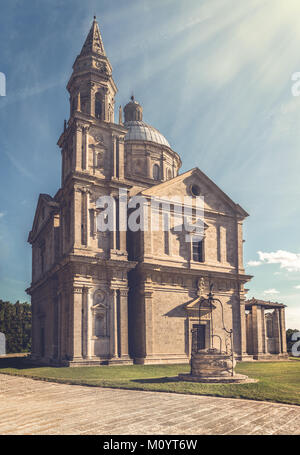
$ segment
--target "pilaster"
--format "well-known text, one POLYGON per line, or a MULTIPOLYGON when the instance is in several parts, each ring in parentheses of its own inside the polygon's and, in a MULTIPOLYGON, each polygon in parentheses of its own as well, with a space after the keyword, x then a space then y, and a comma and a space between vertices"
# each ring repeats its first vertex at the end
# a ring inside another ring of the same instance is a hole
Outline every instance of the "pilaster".
POLYGON ((82 359, 82 338, 83 334, 82 325, 83 301, 83 296, 82 287, 74 285, 72 292, 73 297, 72 314, 73 323, 72 332, 72 345, 73 349, 72 356, 72 360, 82 359))
POLYGON ((128 358, 128 290, 126 289, 120 289, 120 303, 119 301, 120 309, 120 321, 119 325, 120 329, 120 343, 119 341, 120 349, 120 357, 123 358, 128 358))
POLYGON ((254 356, 257 356, 263 354, 262 347, 262 328, 261 313, 260 309, 257 305, 253 305, 252 308, 252 322, 253 344, 253 352, 254 356))
POLYGON ((149 290, 145 290, 144 293, 144 300, 145 322, 145 351, 146 357, 150 355, 150 356, 154 354, 153 347, 154 347, 153 318, 153 305, 152 296, 153 292, 149 290))
POLYGON ((282 308, 280 310, 280 323, 281 341, 282 353, 287 353, 286 333, 285 318, 285 310, 286 309, 282 308))

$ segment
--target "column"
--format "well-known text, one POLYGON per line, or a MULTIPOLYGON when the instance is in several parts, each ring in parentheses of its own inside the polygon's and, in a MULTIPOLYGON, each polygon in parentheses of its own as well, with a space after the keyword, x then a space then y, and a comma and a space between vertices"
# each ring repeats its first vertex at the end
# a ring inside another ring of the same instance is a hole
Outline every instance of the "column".
POLYGON ((124 139, 123 137, 119 137, 119 163, 118 167, 119 171, 119 177, 120 179, 124 179, 125 158, 124 153, 124 139))
POLYGON ((246 355, 247 355, 247 334, 246 321, 245 306, 245 302, 244 298, 240 298, 240 328, 241 332, 240 336, 241 340, 241 356, 246 355))
POLYGON ((119 301, 120 309, 120 323, 119 321, 120 332, 119 337, 120 335, 120 343, 119 341, 120 349, 120 355, 123 359, 128 357, 128 290, 126 289, 120 289, 120 303, 119 301))
POLYGON ((117 223, 117 219, 118 201, 117 203, 116 198, 112 193, 111 196, 112 196, 114 201, 113 214, 113 230, 111 231, 106 231, 107 233, 110 237, 110 254, 112 257, 112 253, 114 253, 117 248, 117 227, 118 229, 117 223))
POLYGON ((278 354, 282 352, 281 347, 281 340, 280 325, 279 314, 279 310, 277 307, 274 311, 274 317, 273 321, 274 333, 276 350, 276 354, 277 352, 278 354))
POLYGON ((90 204, 90 194, 91 194, 89 190, 87 190, 86 193, 86 245, 88 246, 90 242, 89 243, 90 235, 90 218, 89 214, 90 204))
POLYGON ((90 88, 90 112, 92 117, 95 117, 95 97, 96 93, 93 85, 91 85, 90 88))
POLYGON ((237 218, 236 219, 236 225, 237 245, 237 249, 236 260, 237 262, 236 266, 237 270, 239 273, 243 273, 243 228, 242 221, 237 218))
POLYGON ((119 210, 119 217, 118 215, 119 224, 118 229, 119 227, 119 248, 123 255, 127 256, 127 247, 126 249, 127 243, 127 191, 125 191, 124 194, 120 193, 119 199, 119 203, 116 208, 119 210))
POLYGON ((82 216, 81 212, 82 210, 82 192, 80 188, 75 188, 74 193, 74 195, 72 207, 72 234, 74 241, 75 247, 80 247, 81 245, 81 221, 80 221, 82 216))
POLYGON ((108 105, 108 89, 107 87, 103 87, 104 97, 103 96, 104 100, 103 113, 104 114, 103 119, 105 121, 109 122, 109 118, 108 105))
POLYGON ((145 153, 146 157, 147 169, 147 176, 148 178, 152 178, 153 177, 152 174, 151 163, 151 159, 150 152, 146 151, 145 153))
POLYGON ((161 163, 160 178, 161 180, 165 180, 165 167, 164 163, 165 159, 163 155, 163 152, 161 155, 161 160, 160 158, 161 163))
POLYGON ((190 357, 191 355, 191 322, 189 313, 187 313, 186 324, 186 328, 187 332, 186 337, 186 341, 187 345, 186 350, 187 356, 190 357))
POLYGON ((62 290, 59 295, 59 309, 60 327, 60 331, 59 352, 59 357, 60 359, 64 359, 66 355, 67 349, 67 342, 66 338, 67 334, 65 328, 65 327, 68 322, 68 320, 66 323, 66 313, 65 315, 66 307, 66 294, 65 290, 62 290))
POLYGON ((285 317, 285 308, 280 308, 279 313, 280 311, 280 323, 281 341, 282 353, 286 354, 287 352, 286 334, 285 317))
POLYGON ((83 319, 82 317, 83 325, 82 333, 83 347, 83 356, 87 358, 90 358, 90 338, 89 327, 90 329, 89 318, 90 311, 89 308, 89 289, 85 287, 83 290, 82 301, 83 299, 83 319))
POLYGON ((117 303, 117 291, 116 289, 112 289, 112 300, 111 304, 110 321, 110 342, 111 354, 113 358, 118 358, 118 324, 117 303))
POLYGON ((88 134, 89 128, 84 126, 83 131, 82 150, 82 170, 86 170, 88 169, 89 149, 89 138, 88 134))
POLYGON ((153 346, 154 342, 153 335, 153 308, 152 295, 152 291, 145 290, 144 295, 144 305, 145 317, 145 321, 144 325, 146 334, 145 339, 146 343, 145 344, 145 353, 146 357, 151 356, 153 353, 153 346))
POLYGON ((81 170, 82 168, 82 125, 78 125, 76 126, 75 135, 75 152, 74 150, 75 158, 75 166, 76 170, 81 170))
POLYGON ((112 138, 112 155, 113 159, 112 168, 112 175, 115 179, 117 176, 117 167, 116 160, 117 162, 116 149, 116 136, 113 135, 112 138))
POLYGON ((267 344, 266 331, 266 327, 265 312, 264 307, 261 307, 261 311, 262 327, 262 349, 264 353, 267 353, 267 344))
MULTIPOLYGON (((152 221, 153 219, 151 211, 151 202, 152 201, 148 200, 144 207, 145 219, 147 219, 147 225, 145 225, 145 230, 143 231, 139 237, 139 241, 140 243, 139 247, 139 251, 143 251, 144 256, 152 256, 153 254, 152 244, 153 242, 153 236, 157 235, 161 232, 152 230, 152 227, 155 228, 152 225, 152 221), (144 236, 144 240, 143 242, 143 238, 144 236)), ((160 222, 160 212, 158 207, 153 210, 157 210, 158 212, 157 217, 158 215, 158 222, 160 222)))
POLYGON ((88 236, 87 227, 88 220, 87 205, 87 196, 88 196, 86 191, 82 191, 81 198, 81 244, 87 246, 87 240, 88 236))
POLYGON ((262 337, 261 310, 260 312, 258 306, 254 305, 252 307, 252 322, 253 344, 253 353, 256 357, 257 356, 262 354, 262 337))
POLYGON ((82 288, 75 286, 73 289, 73 294, 72 317, 73 322, 72 333, 72 342, 73 350, 72 354, 73 360, 82 358, 82 335, 83 337, 82 328, 82 288))

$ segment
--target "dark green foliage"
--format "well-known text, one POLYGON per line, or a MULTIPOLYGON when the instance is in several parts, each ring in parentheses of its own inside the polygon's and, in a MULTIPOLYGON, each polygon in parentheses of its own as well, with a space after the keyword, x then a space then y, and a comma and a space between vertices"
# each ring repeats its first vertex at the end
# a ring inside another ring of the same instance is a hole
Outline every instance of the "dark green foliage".
POLYGON ((293 333, 295 333, 300 332, 299 330, 295 329, 289 329, 286 331, 287 345, 287 351, 290 352, 291 352, 293 344, 296 342, 294 341, 296 340, 292 341, 292 337, 293 333))
POLYGON ((30 351, 31 347, 31 305, 27 303, 21 303, 18 301, 14 304, 0 300, 0 332, 4 333, 6 337, 6 353, 12 353, 25 352, 30 351))

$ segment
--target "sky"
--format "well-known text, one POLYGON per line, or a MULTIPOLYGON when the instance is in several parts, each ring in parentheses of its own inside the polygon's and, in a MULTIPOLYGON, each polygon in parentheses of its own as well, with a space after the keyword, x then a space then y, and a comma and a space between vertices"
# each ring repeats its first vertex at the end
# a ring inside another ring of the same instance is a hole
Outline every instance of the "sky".
POLYGON ((126 104, 133 93, 144 109, 144 120, 161 131, 182 159, 181 173, 197 166, 250 215, 244 223, 244 257, 246 272, 254 277, 247 285, 249 297, 281 302, 287 305, 287 327, 300 329, 300 251, 299 236, 300 214, 300 97, 294 87, 293 75, 300 71, 300 2, 295 0, 86 0, 0 0, 0 72, 6 76, 6 96, 0 96, 0 300, 30 300, 25 291, 31 281, 31 249, 26 239, 31 228, 39 193, 55 194, 60 185, 61 159, 57 142, 69 113, 69 104, 66 84, 71 74, 73 62, 80 51, 95 14, 98 21, 106 52, 113 67, 113 76, 118 88, 116 106, 126 104))

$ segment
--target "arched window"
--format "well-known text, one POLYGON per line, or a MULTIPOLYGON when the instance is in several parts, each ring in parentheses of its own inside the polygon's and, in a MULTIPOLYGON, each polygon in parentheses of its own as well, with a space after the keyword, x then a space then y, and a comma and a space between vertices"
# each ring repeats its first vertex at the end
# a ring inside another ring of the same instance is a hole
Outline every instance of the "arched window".
POLYGON ((95 116, 96 118, 101 119, 102 117, 102 98, 100 93, 98 91, 95 96, 95 116))
POLYGON ((171 169, 168 169, 167 172, 167 178, 168 180, 172 178, 172 174, 171 169))
POLYGON ((160 168, 158 164, 154 164, 153 167, 153 179, 155 180, 159 180, 160 176, 160 168))

